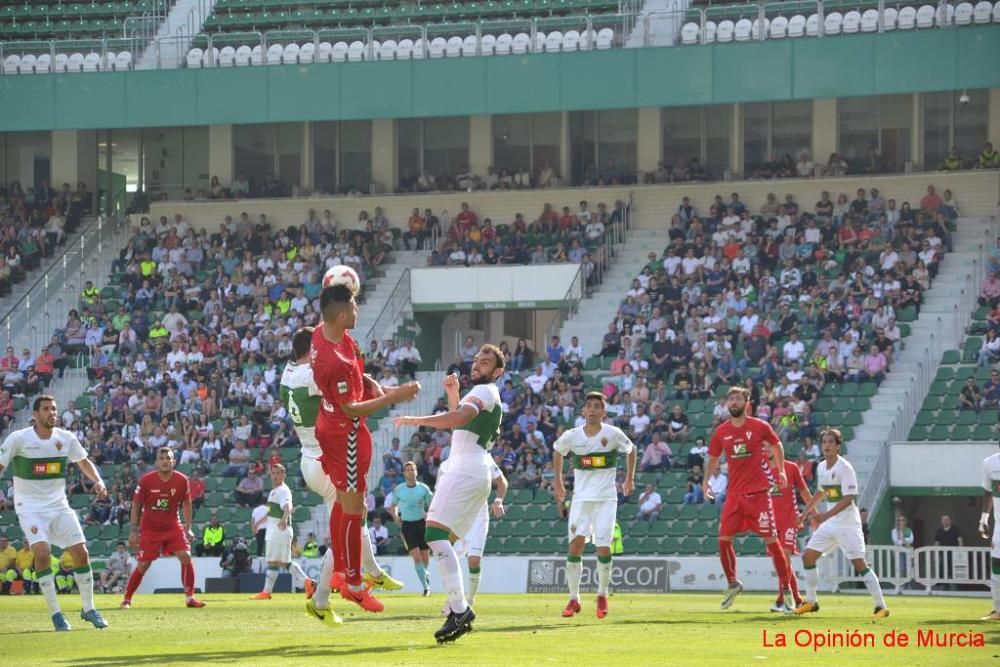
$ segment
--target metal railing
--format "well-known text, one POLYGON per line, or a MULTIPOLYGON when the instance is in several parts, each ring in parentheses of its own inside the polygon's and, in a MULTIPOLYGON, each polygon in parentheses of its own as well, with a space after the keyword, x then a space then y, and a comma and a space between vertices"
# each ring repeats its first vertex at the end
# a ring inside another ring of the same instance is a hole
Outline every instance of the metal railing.
POLYGON ((371 340, 380 341, 379 334, 385 331, 398 317, 411 302, 410 268, 406 268, 393 288, 385 304, 372 325, 366 333, 363 344, 366 351, 371 340))

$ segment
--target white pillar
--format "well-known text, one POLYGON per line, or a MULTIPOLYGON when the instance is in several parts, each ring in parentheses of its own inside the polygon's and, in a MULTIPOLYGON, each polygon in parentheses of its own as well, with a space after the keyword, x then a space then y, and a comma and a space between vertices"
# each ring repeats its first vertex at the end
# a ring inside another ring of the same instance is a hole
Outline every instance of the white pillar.
POLYGON ((638 161, 637 168, 640 174, 655 171, 662 158, 663 131, 662 126, 662 115, 660 107, 644 107, 637 110, 637 157, 638 161))
POLYGON ((839 143, 837 109, 836 99, 832 98, 813 100, 813 110, 812 125, 814 162, 825 165, 831 153, 839 152, 839 143))
POLYGON ((559 168, 559 174, 564 185, 572 185, 572 160, 569 112, 561 112, 561 119, 560 155, 559 168))
POLYGON ((371 137, 372 169, 372 180, 376 185, 377 191, 390 193, 395 190, 397 182, 397 157, 395 143, 395 121, 391 119, 376 119, 372 121, 371 137))
MULTIPOLYGON (((86 183, 89 189, 97 190, 97 130, 56 130, 51 133, 51 182, 57 189, 64 183, 69 183, 74 190, 77 182, 82 181, 86 183)), ((30 151, 22 151, 20 158, 20 170, 23 175, 34 175, 34 153, 30 151)), ((21 183, 26 186, 32 182, 33 178, 21 183)))
POLYGON ((910 160, 914 165, 919 165, 923 163, 923 128, 921 108, 922 102, 922 96, 918 93, 913 93, 912 98, 910 144, 911 151, 910 160))
POLYGON ((312 122, 307 121, 303 123, 302 138, 302 142, 300 156, 300 194, 306 195, 312 191, 314 186, 313 153, 313 126, 312 122))
POLYGON ((744 167, 745 145, 742 105, 738 103, 732 105, 731 119, 730 123, 729 162, 729 170, 733 178, 743 174, 744 167))
POLYGON ((209 125, 209 176, 217 176, 223 187, 228 187, 234 179, 234 158, 233 125, 209 125))
POLYGON ((469 127, 469 166, 472 173, 484 178, 487 168, 492 165, 492 117, 488 115, 470 116, 469 127))

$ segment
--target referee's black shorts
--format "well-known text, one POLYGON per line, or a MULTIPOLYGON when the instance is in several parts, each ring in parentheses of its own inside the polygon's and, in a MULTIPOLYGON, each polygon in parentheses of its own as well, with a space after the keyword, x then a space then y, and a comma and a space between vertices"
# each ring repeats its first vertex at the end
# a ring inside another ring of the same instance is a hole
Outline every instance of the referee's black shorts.
POLYGON ((416 548, 423 550, 430 550, 425 538, 426 522, 424 518, 416 521, 403 521, 401 530, 406 550, 410 551, 416 548))

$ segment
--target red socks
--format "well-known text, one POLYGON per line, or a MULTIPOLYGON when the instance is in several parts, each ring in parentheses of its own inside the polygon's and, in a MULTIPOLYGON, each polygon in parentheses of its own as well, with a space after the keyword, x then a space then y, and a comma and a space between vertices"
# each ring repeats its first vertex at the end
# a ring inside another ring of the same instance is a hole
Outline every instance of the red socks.
POLYGON ((736 581, 736 552, 732 540, 723 540, 719 539, 719 551, 721 564, 728 583, 731 584, 736 581))
POLYGON ((767 550, 772 559, 779 581, 779 589, 782 593, 789 589, 789 564, 785 554, 779 543, 776 541, 766 545, 767 550))
POLYGON ((144 577, 144 573, 140 568, 136 567, 133 571, 128 580, 124 597, 124 600, 129 601, 132 599, 134 594, 140 585, 144 577))
POLYGON ((181 563, 181 580, 185 594, 188 598, 193 597, 195 590, 195 573, 193 563, 190 559, 187 563, 181 563))
POLYGON ((356 587, 362 585, 361 564, 361 532, 364 520, 362 515, 352 514, 343 514, 342 521, 343 532, 346 540, 345 577, 347 584, 356 587))
POLYGON ((786 561, 787 563, 788 579, 789 585, 794 601, 797 606, 803 602, 799 592, 796 575, 790 561, 786 561))
POLYGON ((342 525, 343 517, 343 510, 340 503, 335 503, 332 510, 330 520, 331 547, 333 550, 333 570, 336 574, 345 572, 345 556, 347 548, 345 536, 342 525))

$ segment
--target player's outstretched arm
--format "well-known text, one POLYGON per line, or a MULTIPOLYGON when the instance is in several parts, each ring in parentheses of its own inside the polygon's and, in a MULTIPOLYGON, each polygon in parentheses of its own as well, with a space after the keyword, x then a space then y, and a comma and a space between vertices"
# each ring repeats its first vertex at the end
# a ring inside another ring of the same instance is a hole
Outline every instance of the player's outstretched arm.
POLYGON ((365 396, 369 398, 377 398, 383 396, 387 393, 385 388, 380 385, 371 375, 367 373, 363 375, 363 382, 365 389, 365 396))
POLYGON ((142 507, 142 502, 138 489, 134 496, 130 512, 129 550, 133 552, 136 551, 138 544, 138 532, 142 507))
POLYGON ((496 479, 496 494, 491 507, 493 517, 499 519, 505 516, 505 509, 503 503, 505 497, 508 491, 509 485, 507 480, 502 471, 496 479))
POLYGON ((989 529, 989 518, 993 505, 993 499, 992 492, 986 489, 983 496, 983 508, 979 523, 979 535, 985 540, 991 540, 991 535, 989 529))
POLYGON ((409 382, 396 388, 392 391, 375 398, 356 402, 347 402, 339 404, 343 412, 348 418, 362 418, 379 411, 394 404, 411 400, 416 397, 420 389, 419 382, 409 382))
POLYGON ((627 455, 626 464, 626 476, 623 485, 624 496, 629 497, 634 492, 635 488, 634 478, 637 460, 637 447, 633 446, 627 455))
POLYGON ((707 458, 703 475, 702 490, 704 497, 714 501, 715 496, 709 483, 710 478, 714 475, 719 463, 719 456, 709 454, 708 458, 707 458))
POLYGON ((189 494, 184 500, 181 507, 184 525, 189 541, 193 542, 194 538, 192 518, 193 518, 192 502, 189 494))
POLYGON ((472 405, 466 404, 461 406, 456 410, 452 410, 448 412, 429 416, 401 416, 393 418, 396 428, 406 425, 419 427, 424 426, 433 428, 446 429, 461 427, 471 422, 478 415, 478 410, 472 405))
POLYGON ((458 409, 460 385, 459 376, 453 373, 446 375, 442 382, 447 400, 448 410, 453 411, 458 409))
POLYGON ((89 458, 84 458, 76 463, 85 476, 94 482, 94 492, 98 498, 105 498, 108 494, 104 482, 98 469, 89 458))
POLYGON ((813 513, 818 505, 826 496, 826 492, 822 489, 818 489, 816 493, 812 495, 811 499, 807 503, 800 515, 799 520, 799 526, 804 525, 811 513, 813 513))
POLYGON ((563 463, 564 457, 561 451, 553 450, 553 469, 555 473, 553 484, 553 494, 556 500, 561 503, 565 498, 565 489, 563 481, 563 463))

